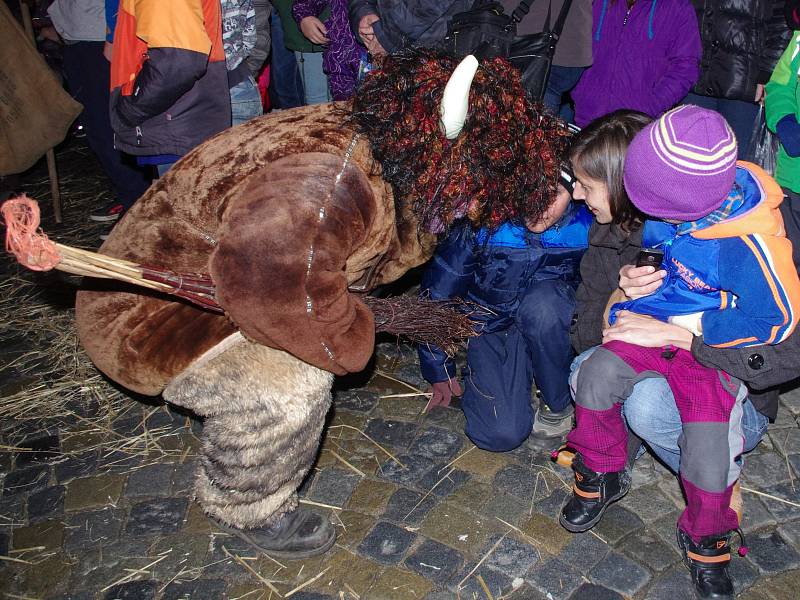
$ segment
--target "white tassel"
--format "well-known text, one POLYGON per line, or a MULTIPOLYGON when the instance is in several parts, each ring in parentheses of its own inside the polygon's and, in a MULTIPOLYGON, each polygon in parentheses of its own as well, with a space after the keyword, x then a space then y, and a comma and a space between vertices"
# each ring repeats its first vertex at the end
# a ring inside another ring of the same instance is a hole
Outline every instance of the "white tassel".
POLYGON ((464 125, 467 116, 469 95, 471 84, 479 65, 478 61, 473 55, 468 55, 459 64, 453 72, 444 90, 440 108, 440 126, 447 139, 455 139, 460 133, 464 125))

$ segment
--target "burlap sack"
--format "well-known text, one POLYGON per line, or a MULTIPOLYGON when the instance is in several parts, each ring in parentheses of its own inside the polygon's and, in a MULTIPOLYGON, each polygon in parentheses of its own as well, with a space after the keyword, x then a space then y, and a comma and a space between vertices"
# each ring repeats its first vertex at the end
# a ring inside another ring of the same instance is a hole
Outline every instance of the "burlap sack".
POLYGON ((65 92, 44 61, 32 45, 24 31, 13 17, 5 2, 0 2, 0 86, 0 175, 6 175, 23 171, 30 167, 48 150, 63 140, 70 125, 82 110, 82 106, 65 92))

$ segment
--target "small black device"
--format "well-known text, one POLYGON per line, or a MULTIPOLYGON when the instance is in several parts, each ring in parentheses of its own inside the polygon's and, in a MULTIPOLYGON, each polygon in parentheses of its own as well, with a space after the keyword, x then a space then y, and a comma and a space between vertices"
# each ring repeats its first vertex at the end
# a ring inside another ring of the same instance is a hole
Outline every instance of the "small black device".
POLYGON ((664 255, 663 250, 652 248, 644 248, 637 254, 636 267, 649 266, 654 266, 657 270, 660 268, 664 255))

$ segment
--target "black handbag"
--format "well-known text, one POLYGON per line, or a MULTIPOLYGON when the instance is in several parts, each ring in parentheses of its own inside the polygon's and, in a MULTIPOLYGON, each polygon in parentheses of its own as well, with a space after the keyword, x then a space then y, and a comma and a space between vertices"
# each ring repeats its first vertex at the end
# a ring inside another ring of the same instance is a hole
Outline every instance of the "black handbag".
MULTIPOLYGON (((560 36, 571 5, 571 0, 564 0, 563 4, 552 30, 550 28, 550 20, 551 14, 549 8, 543 32, 516 37, 511 44, 510 52, 506 55, 508 59, 521 73, 523 87, 533 100, 542 100, 546 90, 556 46, 560 36)), ((530 9, 531 2, 523 0, 513 13, 512 18, 515 22, 519 22, 530 9)))
POLYGON ((481 58, 508 57, 511 50, 511 46, 516 33, 516 25, 511 16, 506 15, 502 5, 495 1, 477 0, 470 10, 453 15, 449 24, 447 34, 444 40, 445 49, 458 58, 462 58, 480 49, 481 58))
POLYGON ((571 5, 571 0, 565 0, 551 31, 549 8, 544 32, 516 37, 516 25, 529 13, 532 0, 522 0, 510 17, 504 13, 502 5, 496 1, 476 0, 471 10, 453 15, 444 41, 446 49, 460 59, 469 54, 480 54, 479 58, 506 57, 521 73, 523 86, 533 100, 542 100, 549 76, 556 45, 560 36, 571 5))

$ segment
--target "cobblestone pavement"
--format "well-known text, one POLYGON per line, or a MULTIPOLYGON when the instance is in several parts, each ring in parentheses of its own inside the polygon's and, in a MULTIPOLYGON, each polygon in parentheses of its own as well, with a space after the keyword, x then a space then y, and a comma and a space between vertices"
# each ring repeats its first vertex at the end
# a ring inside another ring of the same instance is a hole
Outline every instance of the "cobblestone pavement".
MULTIPOLYGON (((149 399, 131 398, 99 378, 75 347, 68 302, 57 302, 40 316, 43 325, 3 336, 0 351, 0 592, 8 598, 199 599, 289 597, 301 600, 501 598, 599 600, 619 598, 683 599, 693 597, 687 570, 681 565, 674 541, 675 520, 684 502, 676 479, 646 455, 636 462, 631 493, 608 511, 593 533, 572 535, 560 527, 555 518, 567 492, 570 473, 549 463, 547 452, 527 444, 512 452, 497 454, 476 449, 463 434, 464 416, 456 406, 423 413, 425 398, 409 395, 423 386, 413 349, 389 341, 378 346, 374 368, 363 376, 338 384, 319 459, 302 489, 303 501, 328 513, 340 536, 328 555, 305 561, 278 561, 256 553, 240 541, 215 529, 190 497, 200 422, 149 399), (75 354, 58 367, 73 383, 65 383, 45 367, 46 348, 58 342, 75 354)), ((744 525, 751 553, 731 563, 740 598, 784 600, 800 598, 800 389, 783 394, 779 416, 761 445, 746 458, 743 481, 746 492, 744 525)))

